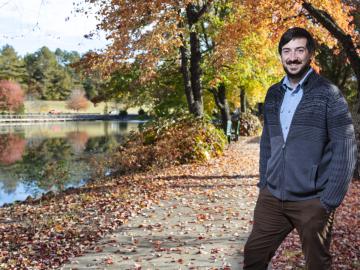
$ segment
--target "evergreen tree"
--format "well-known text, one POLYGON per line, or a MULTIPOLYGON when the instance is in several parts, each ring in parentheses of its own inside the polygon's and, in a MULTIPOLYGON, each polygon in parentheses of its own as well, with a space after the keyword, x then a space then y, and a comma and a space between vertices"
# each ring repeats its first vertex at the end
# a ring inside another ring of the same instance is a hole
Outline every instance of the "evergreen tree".
POLYGON ((69 95, 73 86, 71 76, 64 67, 59 64, 57 60, 56 55, 52 52, 46 47, 43 47, 36 52, 25 56, 25 61, 27 70, 29 74, 28 87, 28 92, 41 99, 48 100, 65 100, 69 95))
POLYGON ((26 82, 27 74, 24 62, 22 58, 18 56, 16 52, 12 46, 6 45, 0 49, 0 80, 11 80, 20 83, 23 87, 24 85, 25 80, 26 82))

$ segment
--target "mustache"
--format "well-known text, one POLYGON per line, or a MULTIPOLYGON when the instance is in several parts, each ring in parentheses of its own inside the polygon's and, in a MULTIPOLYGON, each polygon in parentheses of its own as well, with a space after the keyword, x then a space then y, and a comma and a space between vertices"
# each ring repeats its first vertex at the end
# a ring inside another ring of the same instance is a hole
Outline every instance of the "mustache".
POLYGON ((302 62, 298 60, 294 60, 292 61, 290 60, 285 63, 289 65, 294 64, 301 64, 302 62))

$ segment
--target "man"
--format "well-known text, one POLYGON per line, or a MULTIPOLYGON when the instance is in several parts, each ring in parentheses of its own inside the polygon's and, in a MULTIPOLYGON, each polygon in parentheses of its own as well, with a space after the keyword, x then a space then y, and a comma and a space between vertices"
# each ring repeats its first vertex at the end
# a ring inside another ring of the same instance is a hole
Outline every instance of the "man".
POLYGON ((315 43, 311 34, 304 29, 296 27, 288 30, 281 37, 278 48, 286 75, 280 82, 270 87, 265 99, 264 110, 264 126, 260 144, 260 180, 258 184, 260 191, 254 214, 254 226, 244 249, 244 269, 265 270, 277 248, 288 234, 295 228, 299 234, 306 263, 306 269, 311 270, 330 269, 331 258, 329 250, 334 211, 342 201, 348 188, 354 170, 356 158, 356 144, 353 125, 346 101, 337 87, 316 73, 310 66, 315 51, 315 43))

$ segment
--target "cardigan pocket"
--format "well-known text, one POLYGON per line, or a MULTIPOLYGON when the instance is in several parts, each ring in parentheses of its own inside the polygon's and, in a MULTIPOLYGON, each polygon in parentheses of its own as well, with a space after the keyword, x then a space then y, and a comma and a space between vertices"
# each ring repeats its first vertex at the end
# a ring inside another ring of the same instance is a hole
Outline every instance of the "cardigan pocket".
POLYGON ((316 188, 316 176, 318 168, 318 165, 314 165, 311 167, 310 176, 310 183, 312 183, 315 190, 316 188))

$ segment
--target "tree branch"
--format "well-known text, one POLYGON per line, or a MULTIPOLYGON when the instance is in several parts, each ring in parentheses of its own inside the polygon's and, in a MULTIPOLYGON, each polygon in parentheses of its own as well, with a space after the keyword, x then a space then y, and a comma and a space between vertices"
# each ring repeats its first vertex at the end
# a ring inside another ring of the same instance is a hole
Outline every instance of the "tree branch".
POLYGON ((211 4, 212 4, 213 0, 210 0, 206 2, 198 12, 197 15, 197 20, 198 20, 202 17, 204 13, 206 13, 211 4))
POLYGON ((350 35, 346 34, 338 25, 330 15, 326 12, 322 10, 315 8, 311 3, 304 1, 302 5, 305 10, 314 18, 325 28, 336 38, 343 47, 345 51, 346 55, 350 62, 358 81, 358 94, 360 94, 360 58, 357 52, 354 44, 350 35))
POLYGON ((189 4, 186 8, 187 17, 188 21, 190 27, 194 24, 198 22, 199 20, 208 10, 213 1, 214 0, 209 0, 201 7, 199 11, 196 11, 196 6, 193 4, 189 4))
POLYGON ((305 15, 304 13, 300 11, 297 15, 290 16, 280 19, 279 23, 281 23, 294 19, 301 17, 305 15))
POLYGON ((218 91, 214 88, 208 88, 208 92, 209 91, 213 94, 215 102, 218 108, 219 107, 220 109, 224 109, 224 105, 221 102, 218 95, 218 91))
POLYGON ((304 9, 306 9, 311 16, 313 17, 322 25, 332 34, 333 34, 335 38, 339 40, 343 39, 347 36, 346 34, 337 24, 328 13, 322 10, 317 9, 311 4, 305 1, 302 5, 304 9))

